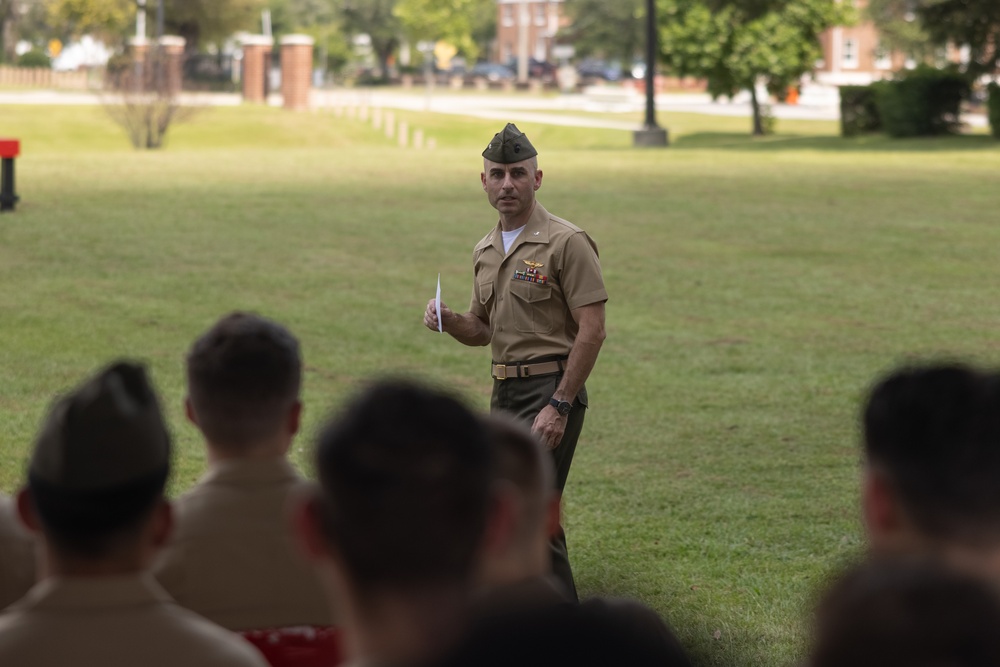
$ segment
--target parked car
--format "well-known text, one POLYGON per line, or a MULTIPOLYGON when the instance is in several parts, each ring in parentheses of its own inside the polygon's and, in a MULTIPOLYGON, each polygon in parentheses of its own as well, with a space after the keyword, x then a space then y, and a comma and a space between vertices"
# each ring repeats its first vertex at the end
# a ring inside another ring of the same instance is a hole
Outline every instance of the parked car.
POLYGON ((502 81, 513 80, 516 76, 513 70, 503 65, 483 62, 477 64, 469 71, 468 76, 473 79, 484 78, 491 82, 498 82, 502 81))
POLYGON ((581 61, 577 67, 577 71, 580 77, 585 80, 589 79, 592 80, 599 79, 607 81, 616 81, 620 80, 622 75, 620 62, 614 61, 607 61, 589 58, 581 61))
MULTIPOLYGON (((557 66, 549 62, 530 58, 528 65, 528 76, 533 79, 538 79, 547 82, 554 82, 557 66)), ((515 73, 518 71, 518 58, 513 58, 505 64, 515 73)))

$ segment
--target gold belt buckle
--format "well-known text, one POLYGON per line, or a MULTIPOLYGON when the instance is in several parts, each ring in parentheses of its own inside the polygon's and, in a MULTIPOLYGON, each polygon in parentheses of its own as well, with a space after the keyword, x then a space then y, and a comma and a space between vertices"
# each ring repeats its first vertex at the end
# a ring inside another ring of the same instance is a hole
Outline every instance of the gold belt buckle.
POLYGON ((506 365, 502 364, 495 364, 495 373, 494 377, 498 380, 506 380, 507 378, 506 365), (500 374, 502 370, 502 377, 500 374))

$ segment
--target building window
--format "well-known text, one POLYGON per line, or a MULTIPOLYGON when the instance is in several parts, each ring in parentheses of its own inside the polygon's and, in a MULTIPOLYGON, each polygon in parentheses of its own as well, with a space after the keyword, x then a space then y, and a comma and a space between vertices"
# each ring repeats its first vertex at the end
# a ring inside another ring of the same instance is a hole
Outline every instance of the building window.
POLYGON ((509 27, 514 25, 513 5, 509 4, 503 5, 502 20, 502 25, 509 27))
POLYGON ((888 70, 892 69, 892 63, 891 52, 884 43, 880 41, 874 52, 874 68, 881 70, 888 70))
POLYGON ((539 35, 536 40, 533 57, 538 61, 547 61, 547 41, 548 41, 544 35, 539 35))
POLYGON ((858 56, 857 41, 851 37, 843 41, 842 46, 842 53, 841 64, 844 69, 858 69, 858 56))
POLYGON ((535 25, 540 26, 545 26, 547 22, 545 8, 545 3, 541 2, 536 2, 534 6, 535 12, 535 25))

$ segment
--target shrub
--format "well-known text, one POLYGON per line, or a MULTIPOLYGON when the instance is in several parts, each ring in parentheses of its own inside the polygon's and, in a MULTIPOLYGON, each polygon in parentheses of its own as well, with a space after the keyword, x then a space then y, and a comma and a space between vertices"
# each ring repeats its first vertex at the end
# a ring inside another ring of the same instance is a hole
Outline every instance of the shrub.
POLYGON ((993 137, 1000 139, 1000 85, 994 82, 989 84, 988 89, 989 93, 988 104, 988 115, 993 137))
POLYGON ((18 67, 33 68, 41 68, 46 69, 51 68, 51 60, 47 54, 41 51, 33 49, 19 56, 16 63, 18 67))
POLYGON ((870 86, 841 86, 839 90, 840 96, 841 134, 845 137, 867 133, 876 132, 881 129, 881 121, 876 104, 874 89, 870 86))
POLYGON ((886 133, 895 137, 924 136, 954 133, 960 128, 960 107, 962 100, 969 96, 970 88, 968 80, 952 69, 943 70, 923 65, 915 69, 901 73, 893 80, 873 84, 878 115, 886 133))

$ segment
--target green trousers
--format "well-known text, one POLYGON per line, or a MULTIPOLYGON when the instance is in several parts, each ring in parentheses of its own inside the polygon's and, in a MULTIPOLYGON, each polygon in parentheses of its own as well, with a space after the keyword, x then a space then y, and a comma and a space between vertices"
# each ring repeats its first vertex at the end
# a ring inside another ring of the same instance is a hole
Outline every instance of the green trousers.
MULTIPOLYGON (((495 380, 491 400, 491 411, 508 413, 530 426, 538 414, 549 402, 562 378, 562 373, 530 378, 514 378, 503 380, 495 380)), ((555 465, 557 490, 562 494, 568 477, 573 457, 583 425, 587 404, 587 393, 584 387, 573 402, 573 409, 569 415, 566 429, 559 445, 552 451, 555 465)), ((553 573, 562 583, 573 601, 578 599, 569 559, 565 534, 561 526, 551 544, 553 573)))

